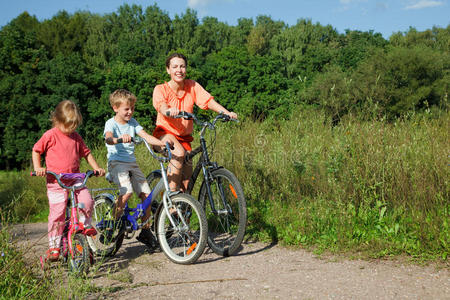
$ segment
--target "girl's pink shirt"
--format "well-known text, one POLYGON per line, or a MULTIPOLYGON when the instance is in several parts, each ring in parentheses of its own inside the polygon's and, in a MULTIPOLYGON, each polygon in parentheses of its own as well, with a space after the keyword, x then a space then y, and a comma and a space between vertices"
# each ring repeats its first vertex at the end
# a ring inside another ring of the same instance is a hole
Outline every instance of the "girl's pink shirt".
POLYGON ((174 91, 170 87, 167 82, 156 86, 153 93, 153 105, 157 111, 157 115, 156 126, 160 126, 171 132, 180 136, 184 136, 191 135, 193 130, 193 120, 186 120, 181 118, 177 119, 165 116, 159 112, 160 106, 165 102, 169 108, 177 108, 178 110, 193 113, 194 103, 202 109, 208 109, 208 104, 213 98, 202 86, 193 80, 186 79, 184 82, 184 94, 179 98, 174 91))
MULTIPOLYGON (((89 155, 90 151, 79 134, 76 131, 68 135, 63 133, 56 127, 55 127, 43 133, 43 135, 33 147, 33 151, 45 155, 46 169, 54 172, 57 174, 64 173, 79 173, 80 159, 89 155)), ((53 178, 47 177, 47 182, 54 182, 53 178)))

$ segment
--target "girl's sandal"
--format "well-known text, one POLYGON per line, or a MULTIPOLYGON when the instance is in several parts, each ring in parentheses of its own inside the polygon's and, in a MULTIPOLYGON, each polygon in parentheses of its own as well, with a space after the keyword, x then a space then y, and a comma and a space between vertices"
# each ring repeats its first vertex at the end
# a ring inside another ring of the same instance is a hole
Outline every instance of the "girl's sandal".
POLYGON ((98 233, 97 232, 95 228, 91 226, 88 226, 84 228, 84 232, 83 233, 87 236, 94 236, 98 233))
POLYGON ((47 256, 46 260, 53 262, 58 260, 60 255, 60 248, 49 248, 51 249, 47 250, 47 256))

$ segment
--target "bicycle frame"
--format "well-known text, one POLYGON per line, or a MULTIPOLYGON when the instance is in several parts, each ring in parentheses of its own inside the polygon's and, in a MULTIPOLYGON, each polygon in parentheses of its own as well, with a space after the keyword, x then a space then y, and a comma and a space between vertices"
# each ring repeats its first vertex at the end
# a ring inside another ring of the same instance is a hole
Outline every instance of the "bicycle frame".
MULTIPOLYGON (((169 186, 169 182, 167 176, 167 169, 164 165, 165 162, 169 162, 172 158, 172 156, 169 145, 166 142, 166 148, 168 152, 168 157, 160 157, 155 154, 145 139, 142 139, 145 145, 152 156, 159 161, 162 178, 164 184, 165 190, 163 197, 163 208, 165 211, 172 226, 176 228, 176 224, 174 221, 169 209, 173 207, 171 197, 169 197, 173 194, 177 194, 179 192, 171 192, 169 186)), ((178 213, 181 220, 181 224, 186 224, 185 220, 180 212, 178 212, 178 208, 176 208, 178 213)), ((152 191, 151 195, 154 192, 152 191)), ((151 200, 150 194, 149 196, 151 200)))
MULTIPOLYGON (((197 122, 202 124, 202 128, 200 132, 200 146, 193 150, 187 157, 188 160, 192 160, 192 158, 201 152, 202 154, 191 176, 186 193, 191 194, 196 181, 201 169, 204 176, 208 198, 209 200, 211 209, 214 214, 220 213, 216 210, 212 195, 210 183, 212 182, 211 175, 211 171, 221 168, 216 162, 211 162, 208 151, 206 141, 204 137, 205 132, 207 128, 213 129, 216 122, 221 118, 221 113, 214 119, 212 123, 206 122, 201 123, 197 118, 192 114, 188 114, 188 116, 197 122)), ((222 185, 219 185, 219 191, 221 195, 222 200, 225 198, 225 194, 223 190, 222 185)), ((225 208, 227 203, 223 203, 225 208)))
MULTIPOLYGON (((125 205, 123 214, 121 218, 123 221, 127 221, 131 224, 129 232, 135 231, 141 228, 138 222, 139 218, 145 215, 145 211, 148 209, 152 202, 153 194, 154 190, 153 189, 143 202, 136 205, 136 208, 130 208, 128 205, 128 201, 125 205)), ((170 192, 169 185, 167 177, 166 168, 163 163, 170 161, 172 156, 170 150, 168 152, 168 157, 160 157, 155 154, 148 143, 144 139, 142 140, 153 157, 159 161, 162 178, 165 188, 164 198, 163 205, 163 209, 165 209, 169 219, 172 225, 175 226, 175 223, 169 211, 172 206, 172 203, 170 197, 170 192)), ((91 192, 96 192, 108 190, 113 190, 117 191, 116 188, 105 189, 104 187, 99 189, 91 189, 91 192)), ((95 226, 100 229, 103 229, 108 224, 103 224, 103 220, 95 226)), ((109 198, 114 202, 116 197, 106 193, 103 195, 109 198)), ((167 144, 165 149, 169 149, 167 144)))

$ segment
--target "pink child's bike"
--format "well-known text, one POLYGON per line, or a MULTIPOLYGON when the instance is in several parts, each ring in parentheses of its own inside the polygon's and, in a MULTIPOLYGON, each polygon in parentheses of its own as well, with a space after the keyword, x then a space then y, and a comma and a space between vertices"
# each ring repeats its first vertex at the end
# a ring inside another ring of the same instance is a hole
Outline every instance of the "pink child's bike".
MULTIPOLYGON (((66 208, 65 226, 61 240, 61 254, 64 262, 67 263, 70 272, 79 274, 88 272, 90 266, 93 261, 93 257, 87 242, 85 232, 84 224, 79 222, 78 215, 79 212, 84 213, 82 209, 84 207, 83 203, 78 203, 78 200, 75 191, 85 188, 88 178, 97 174, 90 170, 85 173, 65 173, 57 174, 47 170, 47 174, 53 175, 56 179, 59 185, 64 189, 69 190, 68 202, 66 208), (73 183, 73 185, 69 186, 63 183, 62 180, 73 183)), ((45 269, 47 258, 41 256, 40 261, 42 269, 45 269)), ((35 171, 30 174, 36 176, 35 171)))

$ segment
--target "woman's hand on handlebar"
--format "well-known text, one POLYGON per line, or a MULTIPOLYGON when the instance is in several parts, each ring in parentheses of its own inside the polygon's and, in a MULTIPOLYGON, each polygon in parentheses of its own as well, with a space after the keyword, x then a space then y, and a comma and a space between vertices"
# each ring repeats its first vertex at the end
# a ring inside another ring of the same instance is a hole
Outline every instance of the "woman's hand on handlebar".
POLYGON ((227 115, 232 119, 237 119, 238 117, 236 113, 234 112, 230 112, 228 113, 224 113, 227 115))
POLYGON ((164 112, 165 117, 166 116, 168 116, 173 117, 178 115, 180 111, 176 108, 170 108, 168 109, 164 112))
POLYGON ((35 176, 39 176, 42 177, 46 176, 47 172, 45 167, 41 167, 39 168, 35 168, 35 172, 34 170, 35 176))

